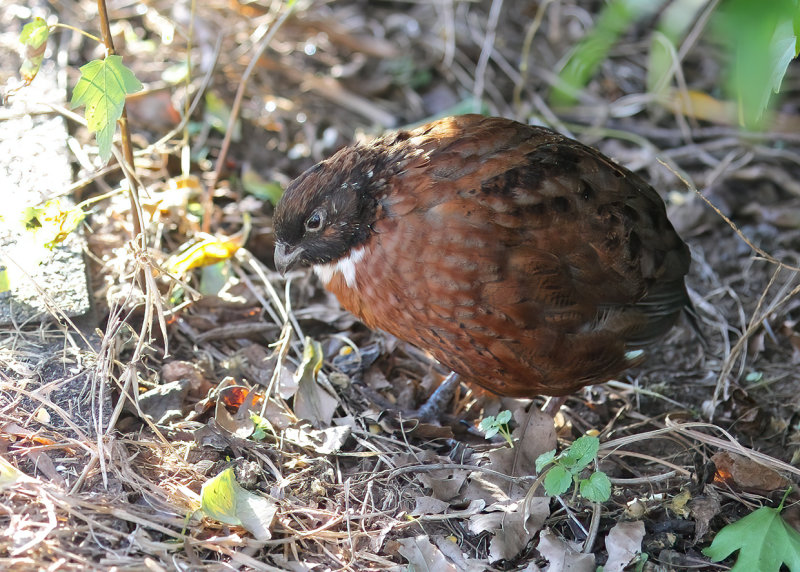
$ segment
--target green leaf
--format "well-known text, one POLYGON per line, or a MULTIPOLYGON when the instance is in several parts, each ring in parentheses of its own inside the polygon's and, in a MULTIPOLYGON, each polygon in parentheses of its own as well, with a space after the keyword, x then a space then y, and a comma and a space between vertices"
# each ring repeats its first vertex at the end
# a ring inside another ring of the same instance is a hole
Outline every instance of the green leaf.
POLYGON ((143 86, 136 78, 131 70, 122 64, 122 58, 117 55, 111 55, 103 60, 95 60, 86 64, 80 68, 81 76, 74 89, 71 103, 73 107, 86 106, 86 117, 89 130, 96 133, 100 156, 103 161, 108 161, 111 155, 111 148, 117 120, 121 117, 126 95, 140 91, 143 86))
POLYGON ((45 43, 49 37, 49 28, 45 20, 41 17, 37 17, 25 25, 22 30, 19 37, 20 42, 27 46, 38 47, 45 43))
POLYGON ((579 44, 559 74, 559 81, 553 89, 550 98, 552 105, 569 105, 577 101, 576 92, 584 87, 606 56, 621 34, 637 20, 658 9, 660 3, 649 0, 611 0, 604 8, 595 27, 579 44))
POLYGON ((723 560, 734 552, 739 550, 739 556, 731 572, 747 572, 751 571, 768 572, 778 572, 784 563, 792 572, 800 572, 800 534, 781 517, 780 510, 767 507, 762 507, 734 523, 727 525, 717 535, 710 546, 702 551, 714 562, 723 560))
POLYGON ((41 206, 24 208, 22 213, 21 222, 26 230, 34 232, 37 242, 51 250, 63 242, 81 223, 87 214, 82 208, 82 205, 71 205, 57 198, 48 201, 41 206))
POLYGON ((611 483, 607 475, 601 471, 597 471, 591 475, 588 479, 582 479, 579 484, 579 491, 582 496, 587 499, 594 502, 605 502, 610 498, 611 492, 611 483))
POLYGON ((253 534, 256 539, 263 540, 271 538, 270 527, 278 508, 272 501, 246 490, 236 481, 233 468, 228 468, 215 477, 203 484, 201 492, 201 508, 206 516, 226 524, 237 526, 241 526, 253 534))
POLYGON ((44 19, 37 17, 23 27, 19 40, 25 47, 25 56, 20 68, 20 74, 24 81, 28 84, 34 79, 40 68, 46 49, 46 44, 49 37, 49 27, 44 19))
POLYGON ((218 295, 230 280, 231 269, 229 263, 223 261, 215 264, 202 267, 200 274, 200 281, 199 292, 205 296, 218 295))
POLYGON ((677 47, 682 39, 696 23, 701 10, 706 6, 706 0, 676 0, 667 4, 659 18, 657 29, 651 35, 650 50, 647 66, 647 90, 651 93, 662 94, 667 91, 674 73, 673 63, 677 51, 677 47))
POLYGON ((756 2, 752 0, 726 0, 715 14, 713 30, 727 45, 734 57, 729 76, 729 91, 737 97, 740 123, 751 128, 759 125, 773 92, 778 92, 789 63, 798 53, 797 15, 798 11, 798 0, 771 0, 767 2, 756 2))
POLYGON ((570 447, 564 453, 567 458, 574 460, 576 467, 580 471, 587 466, 595 457, 599 449, 599 438, 587 435, 583 435, 574 441, 570 447))
POLYGON ((277 205, 283 193, 283 189, 279 183, 263 179, 254 169, 247 168, 243 170, 241 180, 243 189, 248 193, 262 200, 267 200, 273 205, 277 205))
POLYGON ((253 412, 250 413, 250 418, 253 423, 255 427, 253 432, 250 437, 252 439, 256 441, 264 440, 267 436, 267 431, 270 427, 268 420, 253 412))
POLYGON ((512 419, 512 414, 510 410, 506 410, 499 412, 495 420, 498 425, 506 424, 512 419))
POLYGON ((4 457, 0 457, 0 490, 4 490, 22 481, 26 481, 26 475, 11 464, 4 457))
POLYGON ((485 430, 485 439, 489 439, 495 436, 499 431, 499 427, 495 426, 493 426, 485 430))
POLYGON ((573 479, 572 474, 560 465, 554 465, 547 473, 543 483, 546 493, 551 496, 557 496, 566 492, 569 488, 573 479))
POLYGON ((796 10, 793 20, 793 26, 794 34, 796 38, 795 47, 795 56, 800 55, 800 10, 796 10))
POLYGON ((496 426, 495 425, 495 417, 493 416, 486 417, 480 422, 479 427, 481 431, 485 432, 496 426))
POLYGON ((538 456, 535 462, 535 466, 537 474, 540 474, 545 466, 552 462, 554 460, 556 453, 556 449, 551 450, 538 456))
MULTIPOLYGON (((214 129, 222 134, 226 133, 232 112, 231 108, 227 105, 224 99, 212 91, 208 91, 205 96, 205 101, 204 120, 214 129)), ((241 122, 237 119, 234 123, 233 130, 231 137, 232 141, 237 142, 241 140, 241 122)))

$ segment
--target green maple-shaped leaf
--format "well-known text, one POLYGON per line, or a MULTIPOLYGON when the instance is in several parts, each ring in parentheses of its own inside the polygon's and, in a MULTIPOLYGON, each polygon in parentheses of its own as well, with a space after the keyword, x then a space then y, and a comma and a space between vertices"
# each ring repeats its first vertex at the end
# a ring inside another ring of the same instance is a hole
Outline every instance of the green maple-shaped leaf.
POLYGON ((723 560, 735 551, 739 551, 739 556, 731 572, 778 572, 784 563, 792 572, 800 572, 800 533, 787 524, 780 514, 780 509, 763 507, 736 522, 725 527, 717 534, 710 547, 703 550, 704 554, 716 562, 723 560))
POLYGON ((143 86, 136 78, 131 70, 122 64, 122 57, 115 55, 111 55, 103 60, 96 60, 88 63, 80 68, 81 76, 74 89, 71 103, 73 107, 86 105, 86 117, 89 130, 97 133, 97 139, 101 160, 106 161, 110 158, 112 142, 117 120, 121 117, 126 95, 140 91, 143 86))

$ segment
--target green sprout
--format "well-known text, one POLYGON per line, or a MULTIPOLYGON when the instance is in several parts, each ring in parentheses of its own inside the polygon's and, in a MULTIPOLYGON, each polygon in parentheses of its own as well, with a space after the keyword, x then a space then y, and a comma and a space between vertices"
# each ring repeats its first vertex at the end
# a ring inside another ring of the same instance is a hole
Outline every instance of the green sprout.
POLYGON ((500 433, 512 449, 514 446, 513 439, 508 424, 512 417, 510 410, 505 410, 500 412, 497 416, 489 416, 484 418, 479 425, 479 429, 485 433, 485 438, 489 439, 500 433))
POLYGON ((585 435, 577 439, 566 449, 557 455, 555 449, 541 455, 536 459, 536 470, 540 475, 547 465, 552 465, 545 474, 543 484, 547 494, 553 496, 561 495, 568 491, 573 482, 580 495, 593 502, 605 502, 610 498, 611 490, 611 483, 608 477, 604 472, 597 470, 593 471, 590 476, 585 478, 580 475, 594 461, 596 466, 596 458, 599 448, 599 438, 585 435))

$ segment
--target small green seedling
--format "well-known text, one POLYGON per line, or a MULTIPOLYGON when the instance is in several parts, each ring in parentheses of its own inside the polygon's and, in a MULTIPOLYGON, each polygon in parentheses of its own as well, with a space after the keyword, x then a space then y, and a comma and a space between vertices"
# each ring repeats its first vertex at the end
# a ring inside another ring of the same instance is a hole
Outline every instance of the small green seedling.
POLYGON ((581 496, 593 502, 605 502, 610 498, 611 490, 611 484, 608 477, 603 471, 594 470, 588 478, 581 477, 582 472, 594 461, 596 462, 596 456, 599 449, 599 438, 585 435, 575 440, 567 449, 556 455, 555 449, 541 455, 536 459, 536 471, 540 474, 548 465, 552 465, 547 471, 544 477, 543 484, 547 494, 553 496, 561 495, 568 491, 573 482, 581 496))
POLYGON ((479 429, 485 433, 485 437, 489 439, 499 433, 502 435, 511 448, 515 447, 508 424, 512 417, 510 410, 505 410, 500 412, 497 416, 489 416, 484 418, 479 425, 479 429))
POLYGON ((266 438, 270 429, 270 423, 266 418, 262 417, 256 413, 251 412, 250 417, 255 427, 253 432, 250 437, 252 439, 256 441, 261 441, 266 438))

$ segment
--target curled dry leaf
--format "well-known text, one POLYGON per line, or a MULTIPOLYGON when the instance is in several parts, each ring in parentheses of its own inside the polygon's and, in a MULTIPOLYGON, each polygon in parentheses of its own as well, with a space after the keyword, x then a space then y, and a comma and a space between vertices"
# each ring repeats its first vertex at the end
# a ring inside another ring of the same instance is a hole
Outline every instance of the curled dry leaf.
POLYGON ((322 384, 327 380, 321 372, 323 357, 321 346, 319 342, 306 338, 303 359, 295 374, 298 387, 294 402, 294 411, 298 418, 307 419, 316 427, 328 426, 339 403, 335 394, 322 384))
POLYGON ((746 457, 734 454, 726 451, 722 451, 712 456, 712 460, 717 468, 713 479, 718 482, 723 482, 735 489, 761 493, 765 493, 789 487, 790 482, 775 471, 746 457))

